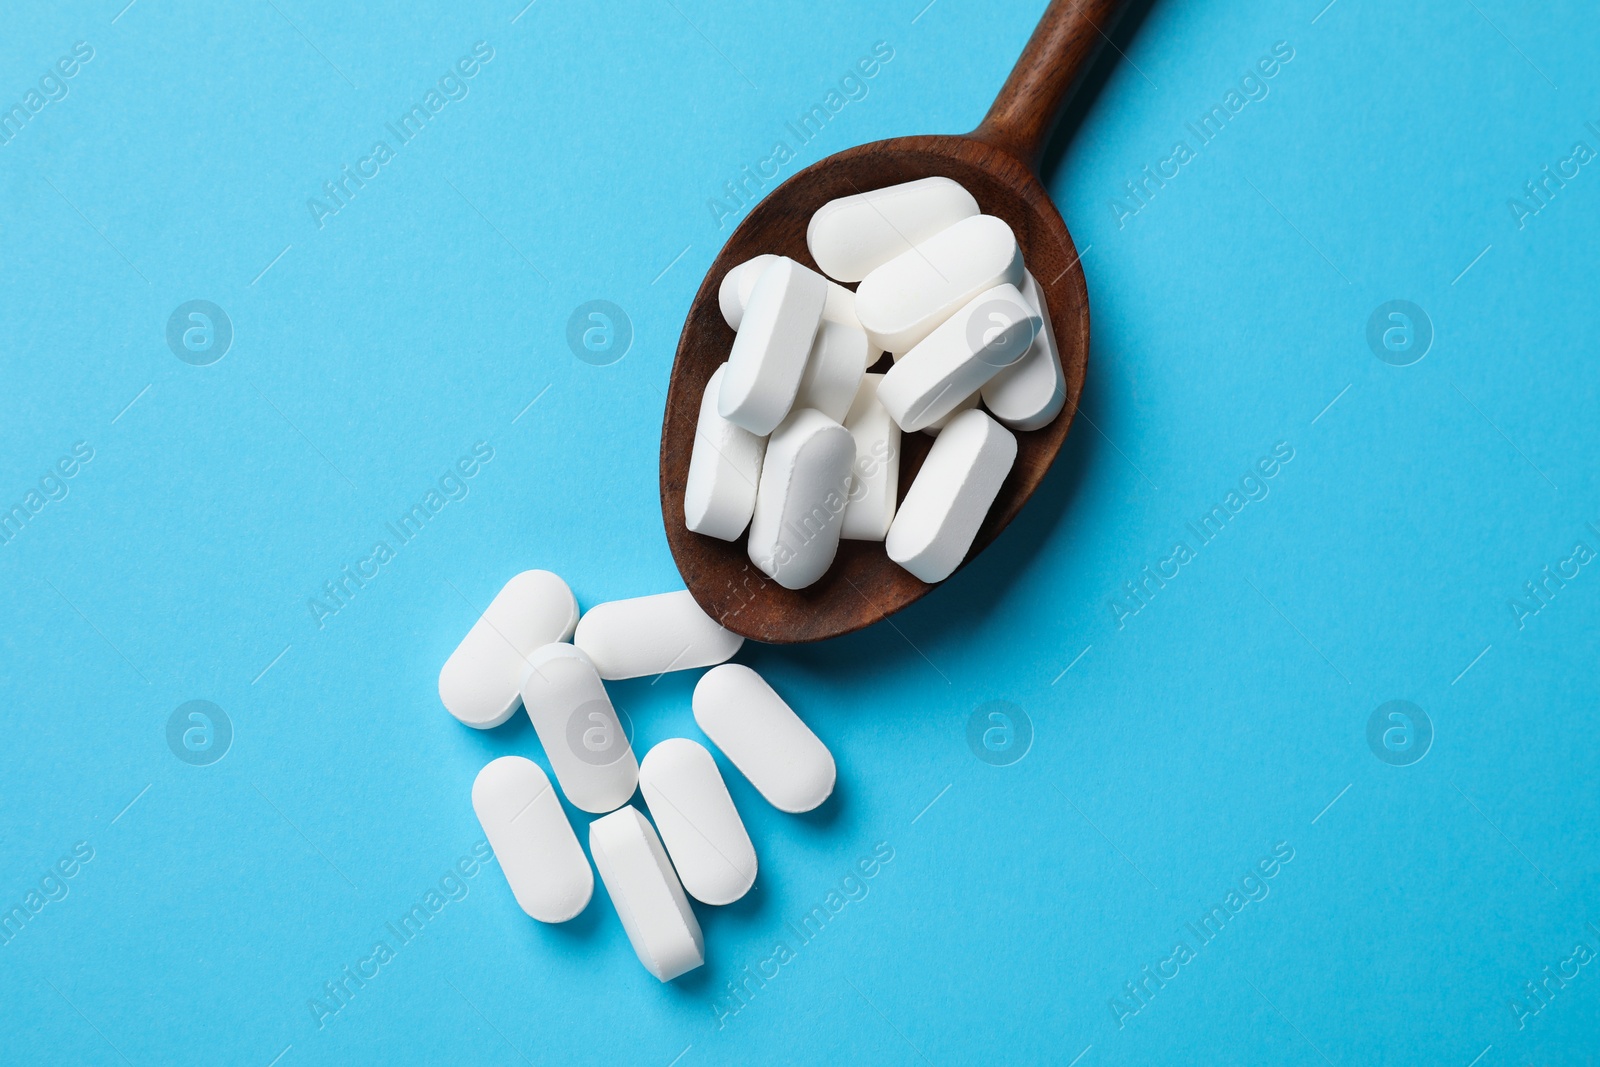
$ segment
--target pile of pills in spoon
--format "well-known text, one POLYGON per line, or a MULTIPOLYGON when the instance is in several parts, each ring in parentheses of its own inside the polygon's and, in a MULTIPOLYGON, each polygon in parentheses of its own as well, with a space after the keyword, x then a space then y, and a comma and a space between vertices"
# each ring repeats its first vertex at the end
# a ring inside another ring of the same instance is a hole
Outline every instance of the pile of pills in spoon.
POLYGON ((971 193, 949 178, 933 177, 829 201, 813 215, 807 231, 808 250, 827 278, 786 257, 762 255, 728 270, 719 289, 719 307, 736 334, 727 362, 713 374, 702 398, 684 498, 685 525, 695 532, 733 542, 748 532, 748 555, 761 571, 789 590, 807 587, 828 572, 841 538, 883 542, 889 558, 924 582, 942 582, 964 559, 1018 452, 1013 430, 1035 430, 1054 420, 1065 402, 1064 378, 1042 292, 1025 267, 1014 233, 1002 219, 981 213, 971 193), (938 438, 897 509, 901 431, 938 433, 938 438), (885 351, 895 360, 886 374, 867 373, 885 351), (839 283, 860 282, 854 293, 839 283))
MULTIPOLYGON (((737 335, 727 362, 712 375, 702 400, 684 500, 688 529, 732 542, 747 534, 751 561, 785 588, 800 589, 824 576, 842 538, 884 542, 889 558, 925 582, 943 581, 961 563, 1018 453, 1013 430, 1040 429, 1061 412, 1066 390, 1047 309, 1007 223, 985 214, 958 182, 934 177, 831 201, 815 212, 806 235, 810 253, 827 278, 786 257, 762 255, 728 271, 718 292, 721 311, 737 335), (939 435, 903 500, 898 500, 901 432, 939 435), (886 374, 867 373, 884 351, 895 358, 886 374)), ((693 739, 668 738, 637 760, 603 682, 709 667, 693 689, 693 716, 707 740, 779 811, 798 814, 819 807, 834 791, 833 755, 777 692, 750 667, 728 663, 745 639, 721 627, 684 591, 600 604, 581 614, 567 582, 547 571, 527 570, 508 581, 440 671, 439 694, 447 710, 465 725, 489 730, 525 707, 561 792, 574 808, 599 816, 588 825, 589 851, 635 952, 650 974, 666 982, 705 963, 704 938, 690 902, 722 906, 742 898, 756 880, 757 855, 711 751, 693 739), (637 789, 654 822, 629 803, 637 789)), ((535 920, 559 924, 581 914, 594 892, 590 865, 548 775, 529 759, 507 754, 482 768, 472 788, 472 805, 520 907, 535 920)))

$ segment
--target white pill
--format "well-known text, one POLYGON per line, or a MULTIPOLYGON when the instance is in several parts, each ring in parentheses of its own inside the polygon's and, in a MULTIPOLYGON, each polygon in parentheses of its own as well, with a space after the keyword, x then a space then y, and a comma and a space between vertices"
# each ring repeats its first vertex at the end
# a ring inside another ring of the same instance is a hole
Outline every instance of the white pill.
POLYGON ((663 983, 704 964, 704 938, 684 891, 653 827, 636 808, 629 806, 590 823, 589 842, 594 861, 628 937, 642 965, 663 983))
POLYGON ((949 576, 964 559, 983 520, 1016 458, 1017 438, 981 410, 972 410, 955 417, 938 436, 899 508, 884 544, 889 558, 926 583, 938 582, 949 576))
POLYGON ((706 904, 725 905, 740 899, 752 886, 758 869, 755 850, 712 756, 701 744, 681 737, 658 742, 640 763, 640 789, 681 882, 689 895, 706 904))
POLYGON ((557 796, 542 768, 520 756, 503 756, 492 761, 479 771, 472 788, 472 806, 519 905, 530 917, 546 923, 565 922, 582 912, 592 896, 593 880, 591 869, 557 796))
POLYGON ((1017 362, 1027 351, 1040 327, 1040 318, 1013 284, 1005 283, 976 295, 893 365, 879 388, 879 400, 904 431, 916 431, 953 412, 960 403, 975 395, 997 372, 1017 362))
POLYGON ((532 653, 522 690, 523 702, 563 792, 572 805, 591 813, 610 812, 628 801, 637 786, 638 764, 602 682, 588 656, 570 644, 550 644, 532 653))
MULTIPOLYGON (((719 306, 726 321, 731 328, 738 330, 753 287, 764 268, 780 257, 765 253, 729 269, 719 288, 719 306)), ((855 311, 855 294, 849 289, 830 281, 827 286, 827 293, 822 314, 824 320, 860 328, 855 311)))
POLYGON ((992 215, 974 215, 956 223, 868 274, 857 288, 856 315, 875 345, 888 352, 905 353, 975 296, 1002 283, 1020 284, 1022 277, 1022 256, 1009 225, 992 215))
POLYGON ((1044 294, 1031 274, 1025 274, 1022 296, 1041 317, 1042 327, 1026 354, 1016 363, 1002 370, 982 388, 983 403, 998 421, 1015 430, 1034 430, 1049 424, 1064 407, 1066 388, 1063 370, 1044 294))
POLYGON ((766 436, 781 422, 792 406, 821 317, 828 284, 822 276, 783 256, 762 271, 753 289, 727 363, 719 393, 718 414, 753 433, 766 436))
POLYGON ((717 410, 717 400, 725 366, 714 373, 703 393, 685 488, 684 507, 686 526, 691 531, 731 541, 744 532, 753 511, 766 440, 722 418, 717 410))
POLYGON ((852 435, 842 425, 813 409, 799 409, 778 427, 769 441, 748 540, 749 559, 786 589, 801 589, 823 576, 836 555, 856 449, 852 435))
POLYGON ((755 281, 765 267, 780 258, 773 254, 763 254, 730 268, 719 285, 718 296, 719 307, 725 320, 732 329, 739 330, 744 309, 755 281))
POLYGON ((695 722, 773 807, 793 814, 817 808, 832 793, 836 778, 835 761, 827 748, 759 674, 744 665, 726 664, 707 672, 696 686, 692 700, 695 722))
POLYGON ((854 439, 855 451, 849 497, 841 528, 841 539, 883 541, 895 513, 897 495, 901 430, 878 401, 876 393, 883 374, 866 374, 844 423, 854 439))
POLYGON ((921 432, 929 436, 936 436, 952 420, 961 413, 978 407, 980 402, 980 396, 977 392, 958 404, 955 409, 945 416, 922 428, 921 432))
POLYGON ((601 679, 614 680, 646 676, 713 665, 729 659, 742 645, 745 638, 725 629, 705 613, 687 590, 602 603, 588 610, 577 625, 574 643, 590 657, 601 679))
MULTIPOLYGON (((950 413, 922 428, 921 432, 927 436, 934 437, 955 417, 965 411, 970 410, 978 406, 980 402, 980 395, 975 393, 960 403, 950 413)), ((897 354, 892 357, 897 364, 903 358, 905 354, 897 354)))
POLYGON ((807 246, 822 272, 840 281, 855 282, 909 248, 928 239, 962 219, 979 214, 977 202, 959 183, 945 177, 931 177, 831 200, 814 214, 807 228, 807 246))
POLYGON ((800 385, 794 407, 816 409, 835 421, 844 422, 871 359, 867 335, 857 328, 824 321, 818 329, 800 385))
POLYGON ((505 723, 519 706, 521 678, 526 669, 526 656, 546 644, 568 640, 578 619, 578 605, 568 585, 556 575, 544 570, 529 570, 516 575, 503 587, 444 664, 439 677, 439 695, 446 709, 462 723, 483 730, 505 723))

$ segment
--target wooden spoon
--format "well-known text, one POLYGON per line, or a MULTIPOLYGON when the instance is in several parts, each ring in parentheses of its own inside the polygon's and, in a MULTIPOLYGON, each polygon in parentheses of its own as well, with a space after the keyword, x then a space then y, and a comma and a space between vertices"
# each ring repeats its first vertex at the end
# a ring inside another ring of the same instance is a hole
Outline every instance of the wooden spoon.
MULTIPOLYGON (((757 205, 732 234, 710 269, 687 315, 670 379, 660 454, 660 489, 667 539, 680 572, 697 603, 723 626, 750 639, 770 643, 805 643, 852 632, 898 611, 934 589, 888 559, 882 543, 843 540, 826 576, 806 589, 790 591, 767 578, 748 558, 745 538, 730 542, 690 532, 685 526, 684 493, 701 397, 711 376, 726 360, 735 337, 719 312, 718 289, 727 270, 761 253, 782 254, 815 269, 804 238, 813 212, 832 199, 934 175, 956 179, 974 195, 982 211, 1005 219, 1017 236, 1027 267, 1044 291, 1065 374, 1066 405, 1053 422, 1035 431, 1018 433, 1018 458, 974 540, 967 562, 997 538, 1039 485, 1071 426, 1085 375, 1089 341, 1089 311, 1084 274, 1067 228, 1036 174, 1038 159, 1063 97, 1102 37, 1100 27, 1114 15, 1122 0, 1053 0, 984 120, 971 134, 901 137, 854 147, 820 161, 791 177, 757 205)), ((934 440, 921 432, 903 434, 899 486, 902 499, 934 440)))

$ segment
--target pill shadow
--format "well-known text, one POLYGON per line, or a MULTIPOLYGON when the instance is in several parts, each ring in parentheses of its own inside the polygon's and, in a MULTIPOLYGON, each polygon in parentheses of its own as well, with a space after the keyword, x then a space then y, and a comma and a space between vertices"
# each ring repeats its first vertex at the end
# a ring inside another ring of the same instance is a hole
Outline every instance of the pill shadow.
POLYGON ((822 804, 808 812, 798 813, 786 813, 785 818, 802 831, 802 836, 815 837, 832 836, 831 831, 850 814, 849 791, 843 779, 836 779, 833 792, 822 804))
POLYGON ((461 743, 479 755, 483 764, 505 755, 523 755, 541 764, 544 770, 549 771, 547 763, 542 760, 542 749, 530 719, 519 703, 518 708, 506 722, 498 726, 482 730, 459 726, 455 731, 461 743))
MULTIPOLYGON (((1105 440, 1089 421, 1103 421, 1098 412, 1088 418, 1077 418, 1054 464, 1029 501, 998 539, 949 580, 948 587, 918 601, 904 614, 915 632, 930 641, 959 636, 984 628, 1012 588, 1036 566, 1040 551, 1057 531, 1086 485, 1090 475, 1106 457, 1105 440)), ((1083 394, 1089 395, 1096 385, 1096 360, 1091 357, 1083 394)), ((917 651, 906 646, 906 655, 921 656, 917 651)), ((1080 410, 1087 407, 1080 396, 1080 410)))
MULTIPOLYGON (((1090 472, 1106 459, 1104 440, 1086 419, 1077 419, 1048 474, 1020 513, 998 539, 935 591, 892 616, 858 632, 819 643, 776 650, 756 649, 742 653, 740 659, 762 671, 761 660, 771 657, 781 660, 786 670, 803 672, 817 683, 843 692, 899 666, 928 664, 939 671, 937 652, 929 659, 930 647, 952 638, 985 631, 1009 591, 1035 567, 1040 550, 1055 533, 1086 484, 1090 472)), ((931 719, 929 705, 908 699, 891 708, 875 707, 872 713, 931 719)), ((818 825, 825 825, 832 799, 812 814, 818 825)), ((1095 362, 1091 357, 1085 395, 1094 388, 1095 362)))
POLYGON ((1039 164, 1040 182, 1049 190, 1065 155, 1067 147, 1080 130, 1088 114, 1100 96, 1105 84, 1118 65, 1127 61, 1124 56, 1131 48, 1132 42, 1157 0, 1127 0, 1113 25, 1099 27, 1111 43, 1103 46, 1069 93, 1067 102, 1046 142, 1039 164))
POLYGON ((719 946, 738 943, 749 933, 770 928, 771 900, 766 891, 760 874, 745 896, 731 904, 717 906, 691 901, 691 906, 701 927, 706 959, 702 966, 666 984, 669 995, 681 998, 705 999, 714 991, 720 992, 731 958, 719 957, 719 946))
POLYGON ((600 898, 605 894, 604 884, 596 874, 593 892, 589 903, 579 915, 563 923, 551 924, 532 923, 535 928, 529 931, 529 940, 541 940, 553 938, 571 947, 583 946, 588 949, 600 935, 602 926, 607 918, 607 911, 611 909, 609 896, 602 902, 600 898))

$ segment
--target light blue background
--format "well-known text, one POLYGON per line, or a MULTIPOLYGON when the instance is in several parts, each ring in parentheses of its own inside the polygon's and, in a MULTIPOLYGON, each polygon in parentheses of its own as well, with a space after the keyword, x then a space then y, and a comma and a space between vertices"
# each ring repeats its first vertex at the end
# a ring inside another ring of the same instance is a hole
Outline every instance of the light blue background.
MULTIPOLYGON (((656 447, 673 347, 689 300, 725 236, 706 203, 882 40, 894 56, 783 174, 843 147, 897 134, 968 130, 982 116, 1043 6, 954 0, 748 6, 685 0, 395 4, 98 2, 10 7, 0 39, 0 103, 16 102, 79 40, 95 55, 0 153, 0 505, 10 509, 80 440, 95 456, 1 553, 0 690, 8 710, 0 764, 0 906, 12 907, 80 840, 95 856, 0 952, 0 1060, 9 1063, 935 1063, 1578 1063, 1600 1051, 1600 971, 1587 966, 1521 1027, 1510 1003, 1583 942, 1600 949, 1595 722, 1600 569, 1585 567, 1520 626, 1511 600, 1581 543, 1600 550, 1594 295, 1600 176, 1588 165, 1520 228, 1508 202, 1581 141, 1600 149, 1599 34, 1587 5, 1474 0, 1139 3, 1092 101, 1050 153, 1046 179, 1085 257, 1095 336, 1080 420, 1043 490, 992 552, 889 624, 818 647, 743 650, 835 751, 839 792, 813 817, 780 816, 724 765, 762 861, 756 892, 735 907, 699 910, 709 949, 705 969, 662 987, 637 964, 604 892, 566 928, 527 920, 491 865, 321 1027, 308 1005, 482 838, 467 799, 476 769, 501 753, 544 759, 524 718, 486 734, 463 729, 438 706, 438 666, 503 581, 529 566, 560 572, 584 605, 681 587, 660 528, 656 447), (495 458, 321 629, 305 604, 481 440, 495 458), (480 40, 495 58, 322 229, 305 206, 480 40), (1109 603, 1281 441, 1295 451, 1269 487, 1120 629, 1109 603), (1121 227, 1112 202, 1281 40, 1295 51, 1269 88, 1121 227), (1144 1007, 1119 1019, 1111 1002, 1280 841, 1295 858, 1144 1007), (718 996, 881 841, 895 857, 775 978, 719 1023, 718 996), (236 332, 225 359, 204 368, 178 361, 163 340, 168 315, 191 298, 221 304, 236 332), (569 313, 591 298, 619 303, 636 333, 626 357, 606 368, 580 362, 563 340, 569 313), (1367 717, 1391 698, 1422 706, 1437 736, 1421 763, 1390 767, 1367 748, 1367 717), (1437 334, 1422 362, 1395 368, 1367 348, 1367 316, 1393 298, 1420 304, 1437 334), (167 749, 167 716, 192 698, 221 705, 236 733, 220 763, 190 767, 167 749), (968 749, 967 718, 992 699, 1021 707, 1036 734, 1024 760, 996 768, 968 749)), ((638 748, 694 730, 689 673, 613 686, 638 748)))

